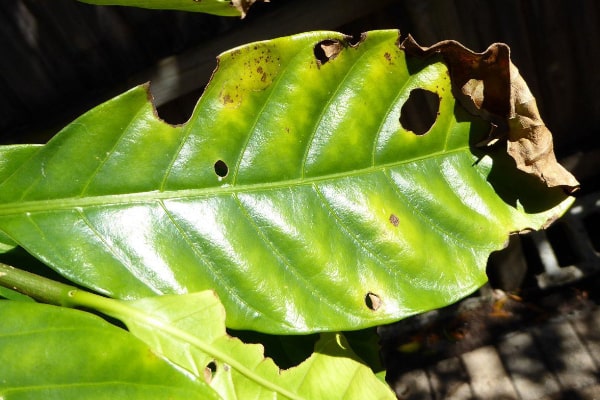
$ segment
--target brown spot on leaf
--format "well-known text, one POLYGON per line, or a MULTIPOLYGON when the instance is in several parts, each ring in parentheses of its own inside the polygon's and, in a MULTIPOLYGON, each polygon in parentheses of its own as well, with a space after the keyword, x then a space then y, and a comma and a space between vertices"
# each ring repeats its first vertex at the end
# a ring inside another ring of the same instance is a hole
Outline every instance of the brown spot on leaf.
POLYGON ((537 107, 535 99, 517 68, 510 59, 510 48, 504 43, 493 43, 484 53, 475 53, 455 41, 450 40, 440 42, 430 47, 420 47, 410 35, 400 45, 407 55, 425 57, 434 54, 440 54, 448 66, 451 77, 453 89, 457 98, 466 109, 490 122, 497 127, 488 142, 492 142, 505 137, 507 141, 507 152, 516 162, 517 168, 536 177, 549 187, 562 187, 570 193, 578 189, 580 183, 568 171, 557 162, 553 149, 553 142, 551 133, 542 120, 537 107))
POLYGON ((231 104, 234 102, 229 93, 222 93, 220 97, 222 102, 224 105, 231 104))
POLYGON ((389 222, 395 227, 398 227, 399 225, 399 219, 395 214, 391 214, 389 218, 389 222))
POLYGON ((392 63, 391 59, 392 60, 391 56, 389 52, 385 52, 384 54, 384 58, 391 64, 392 63))

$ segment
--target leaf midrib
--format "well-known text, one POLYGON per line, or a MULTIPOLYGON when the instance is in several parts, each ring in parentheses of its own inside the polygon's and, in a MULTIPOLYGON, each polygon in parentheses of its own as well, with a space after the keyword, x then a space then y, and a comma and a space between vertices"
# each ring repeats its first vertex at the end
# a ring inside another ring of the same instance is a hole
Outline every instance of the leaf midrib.
POLYGON ((33 213, 54 210, 64 210, 98 206, 110 206, 122 204, 143 204, 150 201, 194 198, 260 191, 272 189, 287 188, 312 185, 316 183, 372 174, 372 173, 383 172, 387 169, 436 157, 448 157, 454 154, 463 152, 469 149, 469 146, 464 146, 451 150, 443 150, 422 156, 401 161, 373 166, 353 171, 347 171, 306 178, 299 178, 282 181, 217 186, 193 189, 185 189, 162 191, 157 190, 133 193, 98 195, 73 197, 42 200, 20 201, 0 204, 0 217, 26 213, 33 213))

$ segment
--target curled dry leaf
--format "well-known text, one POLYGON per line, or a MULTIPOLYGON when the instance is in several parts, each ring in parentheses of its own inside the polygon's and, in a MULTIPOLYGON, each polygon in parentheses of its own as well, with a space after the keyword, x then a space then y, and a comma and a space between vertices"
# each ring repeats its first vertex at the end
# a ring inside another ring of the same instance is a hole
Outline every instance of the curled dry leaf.
POLYGON ((491 135, 489 143, 498 139, 500 135, 507 135, 507 152, 515 160, 517 168, 538 178, 549 187, 562 187, 570 193, 578 189, 579 184, 572 174, 557 162, 553 149, 552 134, 541 119, 535 99, 523 78, 510 59, 510 48, 504 43, 493 43, 484 53, 475 53, 455 41, 449 40, 440 42, 430 47, 422 47, 409 35, 400 45, 408 55, 424 57, 434 54, 440 54, 448 66, 456 96, 469 111, 493 123, 498 129, 491 135))

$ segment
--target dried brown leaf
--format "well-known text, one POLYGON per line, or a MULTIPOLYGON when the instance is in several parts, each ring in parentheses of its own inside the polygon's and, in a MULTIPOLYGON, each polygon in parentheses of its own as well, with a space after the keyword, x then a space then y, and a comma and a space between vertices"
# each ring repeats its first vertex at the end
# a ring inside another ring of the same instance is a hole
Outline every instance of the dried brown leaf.
POLYGON ((260 1, 265 2, 269 2, 269 0, 232 0, 231 3, 241 14, 242 19, 243 18, 247 15, 246 14, 249 9, 255 2, 260 1))
POLYGON ((510 48, 504 43, 493 43, 484 53, 475 53, 455 41, 449 40, 440 42, 430 47, 422 47, 409 35, 400 45, 408 55, 426 57, 433 54, 440 54, 448 66, 456 96, 464 107, 471 112, 489 121, 498 128, 490 137, 489 142, 498 140, 504 134, 507 139, 507 152, 515 161, 518 169, 535 176, 549 187, 563 186, 568 193, 578 189, 579 184, 572 174, 557 162, 553 148, 552 134, 541 119, 535 99, 523 78, 510 59, 510 48))

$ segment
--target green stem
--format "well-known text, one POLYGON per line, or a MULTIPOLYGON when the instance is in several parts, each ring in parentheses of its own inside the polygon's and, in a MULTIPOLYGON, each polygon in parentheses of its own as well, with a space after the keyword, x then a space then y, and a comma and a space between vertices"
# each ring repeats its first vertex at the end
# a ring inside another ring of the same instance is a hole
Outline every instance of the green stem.
POLYGON ((75 306, 69 293, 76 289, 75 287, 57 282, 31 273, 26 271, 20 270, 6 264, 0 263, 0 285, 9 288, 46 303, 69 307, 75 306))

